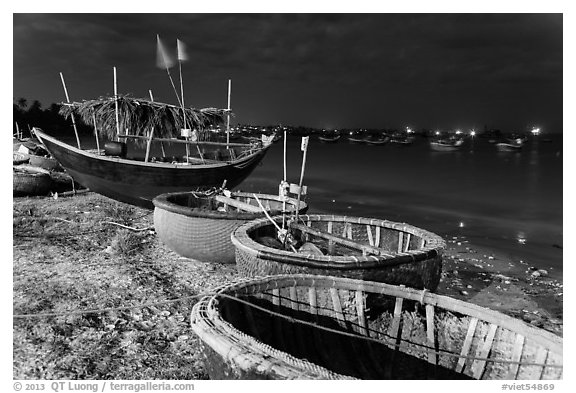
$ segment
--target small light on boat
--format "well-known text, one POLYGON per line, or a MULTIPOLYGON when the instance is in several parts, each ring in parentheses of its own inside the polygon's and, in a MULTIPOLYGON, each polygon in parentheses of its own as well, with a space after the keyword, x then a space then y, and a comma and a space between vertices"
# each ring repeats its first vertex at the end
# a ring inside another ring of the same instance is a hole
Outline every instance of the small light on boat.
POLYGON ((436 131, 435 134, 436 135, 438 135, 436 136, 440 135, 440 131, 436 131))
POLYGON ((517 235, 517 239, 518 243, 523 244, 525 244, 527 239, 525 237, 524 233, 521 232, 517 235))
POLYGON ((473 138, 476 134, 477 133, 473 130, 472 131, 471 129, 470 134, 473 138))
POLYGON ((540 133, 540 129, 538 128, 533 128, 532 131, 531 131, 533 135, 538 135, 540 133))
POLYGON ((465 222, 460 222, 459 225, 460 228, 463 228, 465 226, 464 223, 465 222))
POLYGON ((412 133, 412 129, 410 127, 406 127, 407 134, 408 133, 412 133))
POLYGON ((455 134, 456 132, 456 135, 459 135, 463 132, 459 130, 456 130, 455 134))

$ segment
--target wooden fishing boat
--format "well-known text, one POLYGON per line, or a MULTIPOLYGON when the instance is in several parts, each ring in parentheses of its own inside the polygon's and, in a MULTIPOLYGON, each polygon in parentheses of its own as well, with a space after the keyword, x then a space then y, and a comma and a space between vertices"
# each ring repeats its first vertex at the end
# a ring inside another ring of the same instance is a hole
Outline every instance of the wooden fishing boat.
POLYGON ((434 151, 441 151, 443 152, 456 151, 460 150, 464 142, 462 139, 459 139, 454 141, 448 140, 441 140, 431 141, 430 144, 430 148, 434 151))
POLYGON ((80 115, 86 124, 93 122, 95 129, 110 141, 105 145, 104 154, 99 150, 86 150, 64 143, 35 127, 34 133, 50 153, 75 180, 92 191, 122 202, 153 209, 153 198, 164 193, 209 189, 222 186, 224 182, 230 190, 240 184, 262 160, 272 142, 272 137, 248 143, 232 143, 204 140, 199 140, 209 132, 187 133, 184 139, 177 139, 182 131, 192 131, 185 127, 193 127, 202 130, 223 121, 229 111, 212 108, 198 109, 186 108, 186 117, 183 121, 182 108, 166 104, 120 96, 64 105, 60 112, 66 116, 80 115), (150 146, 152 142, 182 144, 184 157, 149 159, 150 146), (115 142, 116 139, 135 141, 146 145, 146 155, 142 157, 127 157, 125 142, 115 142), (117 129, 132 130, 132 134, 118 134, 117 129))
POLYGON ((319 135, 318 138, 319 141, 323 143, 334 143, 338 141, 342 137, 339 135, 335 135, 331 136, 325 135, 319 135))
POLYGON ((377 136, 374 135, 364 138, 363 142, 369 145, 382 145, 387 144, 390 140, 391 139, 387 136, 377 136))
POLYGON ((46 195, 49 193, 52 183, 50 172, 44 169, 25 164, 13 165, 13 196, 33 196, 46 195))
POLYGON ((518 143, 519 142, 512 142, 508 143, 504 142, 499 142, 501 143, 496 143, 496 146, 498 151, 507 152, 518 152, 522 150, 523 144, 522 142, 518 143))
MULTIPOLYGON (((287 223, 287 228, 294 241, 287 246, 278 240, 278 231, 275 225, 266 218, 249 222, 237 228, 232 234, 231 238, 236 248, 236 262, 240 274, 249 277, 262 275, 303 273, 338 276, 384 282, 435 291, 440 281, 442 261, 442 253, 445 247, 445 241, 439 236, 408 224, 368 218, 327 215, 303 215, 298 221, 292 220, 287 223)), ((273 217, 279 227, 282 223, 282 217, 273 217)))
POLYGON ((365 137, 363 133, 359 131, 354 131, 350 133, 347 138, 350 143, 364 143, 365 139, 365 137))
POLYGON ((207 193, 184 192, 164 194, 160 195, 153 199, 154 207, 154 224, 156 232, 163 243, 178 254, 185 257, 207 262, 228 263, 235 263, 235 248, 230 239, 230 235, 236 228, 245 223, 266 216, 258 202, 258 200, 270 215, 280 214, 284 209, 289 214, 294 213, 299 205, 299 212, 303 214, 307 209, 306 203, 289 197, 285 202, 277 195, 247 193, 243 192, 233 192, 228 196, 221 193, 207 193))
POLYGON ((418 379, 529 380, 555 380, 563 378, 563 339, 549 332, 534 327, 522 321, 470 303, 424 291, 381 283, 336 277, 297 274, 256 278, 223 286, 200 300, 191 312, 191 327, 201 341, 207 370, 211 379, 393 379, 414 380, 418 379), (382 300, 378 307, 367 308, 365 298, 376 295, 382 300))

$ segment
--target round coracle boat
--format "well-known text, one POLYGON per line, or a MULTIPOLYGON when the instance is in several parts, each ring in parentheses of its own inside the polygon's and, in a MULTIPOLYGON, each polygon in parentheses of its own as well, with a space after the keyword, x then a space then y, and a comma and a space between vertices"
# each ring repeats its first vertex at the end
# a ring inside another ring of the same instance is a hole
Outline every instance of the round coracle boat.
POLYGON ((546 380, 563 379, 563 338, 501 313, 462 301, 426 291, 374 282, 335 277, 307 275, 276 275, 230 284, 201 299, 194 307, 191 314, 191 327, 200 338, 207 371, 211 379, 421 379, 546 380), (366 308, 365 297, 376 294, 382 299, 378 307, 366 308))
POLYGON ((58 162, 58 161, 51 157, 36 155, 31 154, 29 157, 29 164, 45 169, 49 171, 63 171, 63 169, 58 162))
MULTIPOLYGON (((285 204, 278 195, 258 194, 239 192, 232 192, 229 197, 221 194, 214 195, 196 192, 164 193, 153 199, 154 207, 154 225, 159 238, 172 250, 182 256, 206 262, 229 263, 235 263, 235 249, 230 239, 230 235, 236 228, 245 223, 266 216, 258 202, 260 202, 269 215, 280 214, 285 204)), ((296 199, 288 198, 286 202, 286 211, 293 214, 299 203, 296 199)), ((308 207, 305 202, 300 201, 300 213, 305 213, 308 207)))
POLYGON ((49 192, 52 184, 52 180, 50 174, 47 170, 26 164, 13 166, 13 196, 26 196, 47 195, 49 192))
MULTIPOLYGON (((435 291, 440 281, 442 262, 442 253, 446 245, 444 240, 438 235, 407 224, 377 219, 329 215, 303 215, 297 223, 293 220, 287 224, 294 244, 289 247, 277 240, 278 229, 266 218, 244 224, 236 229, 231 236, 236 249, 236 262, 241 275, 251 277, 278 274, 291 274, 300 273, 338 276, 382 282, 435 291)), ((282 217, 275 217, 276 225, 281 225, 282 217)))

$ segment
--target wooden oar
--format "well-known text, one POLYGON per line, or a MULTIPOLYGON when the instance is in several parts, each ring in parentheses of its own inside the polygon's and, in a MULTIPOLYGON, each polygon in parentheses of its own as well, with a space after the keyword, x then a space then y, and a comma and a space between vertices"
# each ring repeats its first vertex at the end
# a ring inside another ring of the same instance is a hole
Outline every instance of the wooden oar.
POLYGON ((299 224, 293 222, 288 226, 292 229, 297 229, 304 233, 321 238, 325 239, 330 241, 344 246, 350 248, 361 251, 365 255, 370 254, 382 256, 389 256, 391 257, 395 255, 388 253, 382 249, 363 244, 328 233, 311 228, 305 225, 299 224))

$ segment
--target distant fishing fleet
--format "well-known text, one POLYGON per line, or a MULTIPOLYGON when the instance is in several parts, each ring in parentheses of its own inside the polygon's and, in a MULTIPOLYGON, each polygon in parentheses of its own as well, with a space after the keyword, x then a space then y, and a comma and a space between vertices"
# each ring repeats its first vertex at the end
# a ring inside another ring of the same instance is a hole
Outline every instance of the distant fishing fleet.
MULTIPOLYGON (((32 128, 32 138, 24 142, 19 134, 14 142, 14 196, 24 195, 16 192, 17 175, 26 164, 22 145, 31 155, 39 145, 57 167, 86 189, 118 201, 154 210, 154 229, 161 243, 177 255, 207 263, 236 264, 240 280, 208 293, 193 307, 190 327, 200 339, 210 378, 261 379, 359 379, 561 379, 563 371, 562 338, 508 316, 459 300, 434 294, 441 280, 443 252, 447 244, 441 236, 405 223, 373 218, 307 213, 311 205, 304 179, 310 136, 301 137, 302 157, 299 182, 290 183, 287 172, 287 130, 281 135, 271 132, 233 142, 230 137, 231 83, 229 79, 227 109, 185 107, 181 63, 188 59, 184 44, 177 39, 180 91, 176 87, 169 70, 175 63, 157 36, 158 65, 165 69, 177 98, 178 105, 156 102, 150 90, 148 99, 138 99, 119 94, 114 66, 114 96, 76 102, 70 100, 63 74, 60 75, 66 99, 59 112, 71 122, 77 146, 63 142, 39 127, 32 128), (267 194, 232 191, 254 171, 273 143, 283 139, 283 176, 276 190, 267 194), (77 120, 92 127, 97 149, 82 148, 77 128, 77 120), (129 155, 128 144, 140 145, 143 156, 129 155), (175 156, 166 153, 165 145, 177 146, 182 154, 175 156), (226 125, 226 138, 211 129, 226 125), (153 154, 153 143, 162 153, 153 154)), ((408 128, 403 132, 383 133, 360 131, 345 134, 335 131, 318 134, 319 143, 338 143, 344 139, 357 144, 412 146, 417 136, 408 128)), ((429 139, 430 148, 436 151, 458 151, 464 144, 464 135, 437 135, 429 139)), ((495 143, 499 150, 513 151, 525 142, 521 137, 508 141, 495 143)))
MULTIPOLYGON (((504 152, 519 152, 528 140, 527 133, 521 135, 516 133, 505 134, 499 133, 485 133, 480 135, 473 130, 466 134, 458 130, 454 131, 448 132, 434 131, 436 132, 422 132, 418 134, 425 137, 427 143, 432 151, 447 152, 453 152, 463 150, 466 140, 474 141, 475 138, 482 137, 495 146, 496 150, 504 152)), ((323 130, 316 133, 318 141, 322 143, 335 143, 341 141, 346 141, 353 144, 411 146, 415 142, 417 137, 417 133, 409 127, 402 131, 394 130, 390 131, 370 130, 323 130)), ((530 132, 531 135, 536 136, 540 134, 540 129, 535 127, 530 132)))

